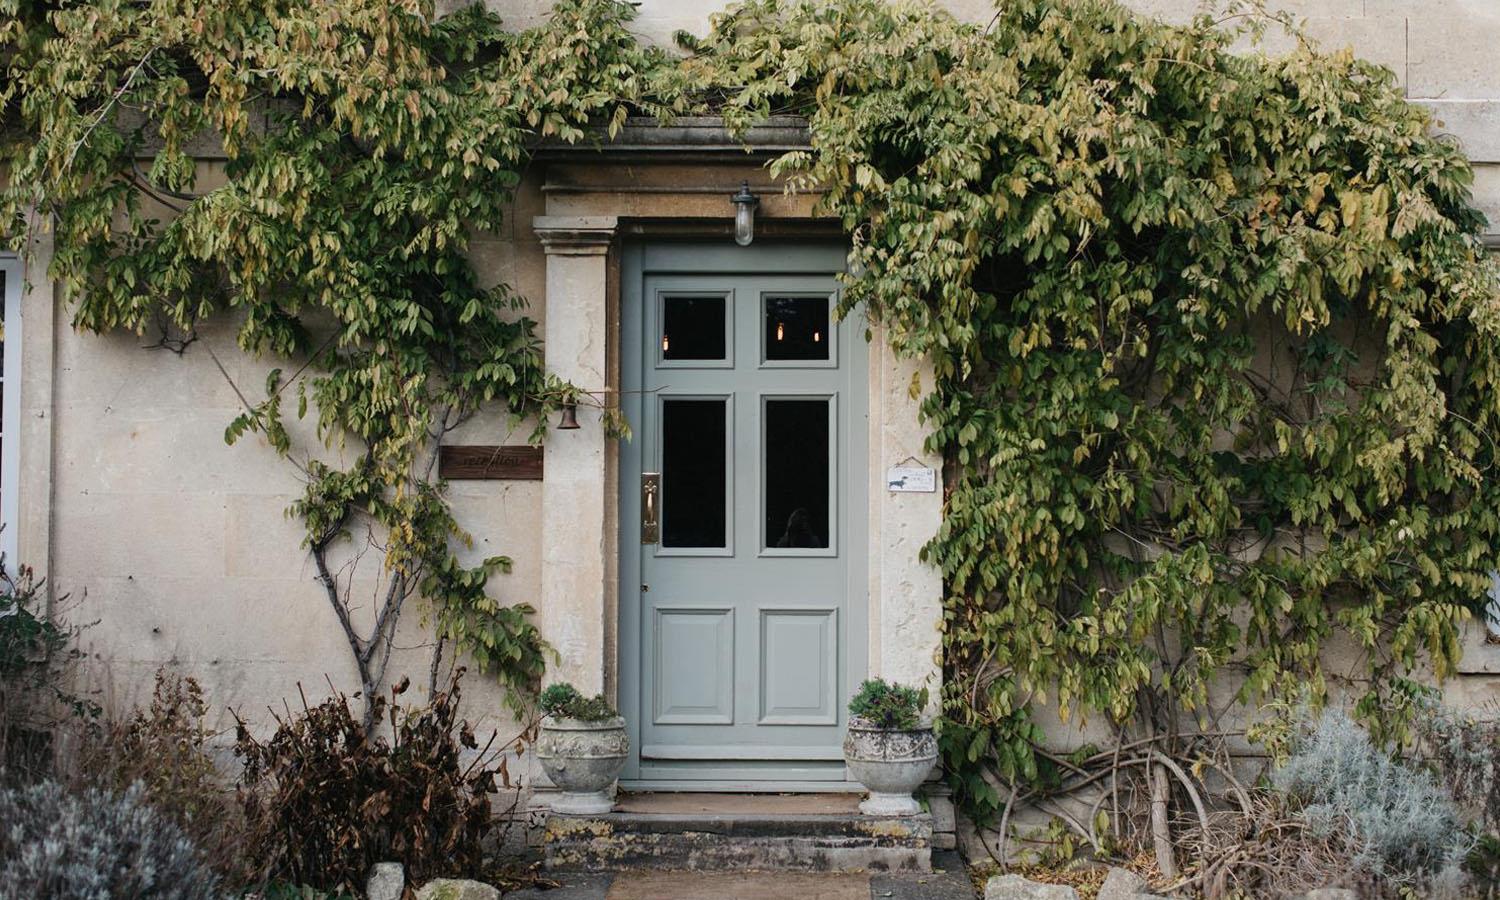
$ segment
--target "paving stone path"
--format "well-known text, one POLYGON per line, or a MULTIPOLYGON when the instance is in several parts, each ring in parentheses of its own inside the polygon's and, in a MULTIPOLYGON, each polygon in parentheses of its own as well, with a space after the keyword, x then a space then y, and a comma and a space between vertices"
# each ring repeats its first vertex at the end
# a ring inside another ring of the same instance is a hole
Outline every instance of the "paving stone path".
POLYGON ((681 872, 562 873, 553 876, 562 886, 551 890, 530 889, 505 895, 508 900, 974 900, 976 895, 957 853, 934 851, 932 874, 813 874, 778 872, 721 873, 681 872))

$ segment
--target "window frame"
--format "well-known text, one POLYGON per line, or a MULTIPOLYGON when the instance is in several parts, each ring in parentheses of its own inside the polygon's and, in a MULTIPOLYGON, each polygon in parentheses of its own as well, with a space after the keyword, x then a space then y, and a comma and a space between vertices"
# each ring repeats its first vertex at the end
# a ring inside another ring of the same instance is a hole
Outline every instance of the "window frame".
POLYGON ((3 275, 3 294, 4 364, 0 376, 4 381, 3 402, 0 406, 0 520, 5 526, 0 532, 0 550, 4 552, 5 569, 13 575, 18 565, 20 420, 20 405, 22 381, 22 301, 24 282, 24 267, 20 258, 13 254, 0 254, 0 271, 3 275))

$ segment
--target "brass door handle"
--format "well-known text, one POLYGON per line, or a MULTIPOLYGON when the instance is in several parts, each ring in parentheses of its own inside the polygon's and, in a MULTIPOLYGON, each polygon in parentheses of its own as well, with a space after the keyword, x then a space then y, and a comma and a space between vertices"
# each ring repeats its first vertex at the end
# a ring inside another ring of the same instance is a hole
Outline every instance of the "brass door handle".
POLYGON ((641 492, 642 515, 641 528, 641 543, 646 544, 657 544, 659 540, 659 524, 658 507, 660 488, 660 474, 655 472, 642 473, 641 492))

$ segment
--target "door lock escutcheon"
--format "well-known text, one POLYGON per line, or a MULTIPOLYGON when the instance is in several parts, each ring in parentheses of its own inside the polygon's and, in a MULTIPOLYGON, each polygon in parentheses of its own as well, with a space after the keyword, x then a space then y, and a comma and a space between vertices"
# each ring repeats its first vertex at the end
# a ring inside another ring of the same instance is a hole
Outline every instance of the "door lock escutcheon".
POLYGON ((646 472, 641 475, 641 506, 642 510, 641 531, 641 543, 646 544, 657 544, 659 540, 659 517, 660 473, 646 472))

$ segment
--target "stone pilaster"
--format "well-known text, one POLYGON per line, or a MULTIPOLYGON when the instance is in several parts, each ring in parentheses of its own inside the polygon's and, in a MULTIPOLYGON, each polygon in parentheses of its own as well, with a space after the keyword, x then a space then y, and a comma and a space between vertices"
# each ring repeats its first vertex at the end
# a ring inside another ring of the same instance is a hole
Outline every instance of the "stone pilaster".
MULTIPOLYGON (((606 684, 606 640, 609 611, 606 594, 612 568, 609 506, 613 505, 607 441, 598 407, 582 404, 578 410, 579 430, 553 431, 545 443, 542 494, 542 580, 538 611, 539 626, 561 656, 560 662, 549 669, 548 681, 570 681, 585 694, 601 692, 606 684)), ((586 390, 602 390, 607 385, 608 312, 608 254, 618 221, 613 217, 538 216, 532 225, 546 252, 545 353, 547 368, 551 373, 586 390)))

